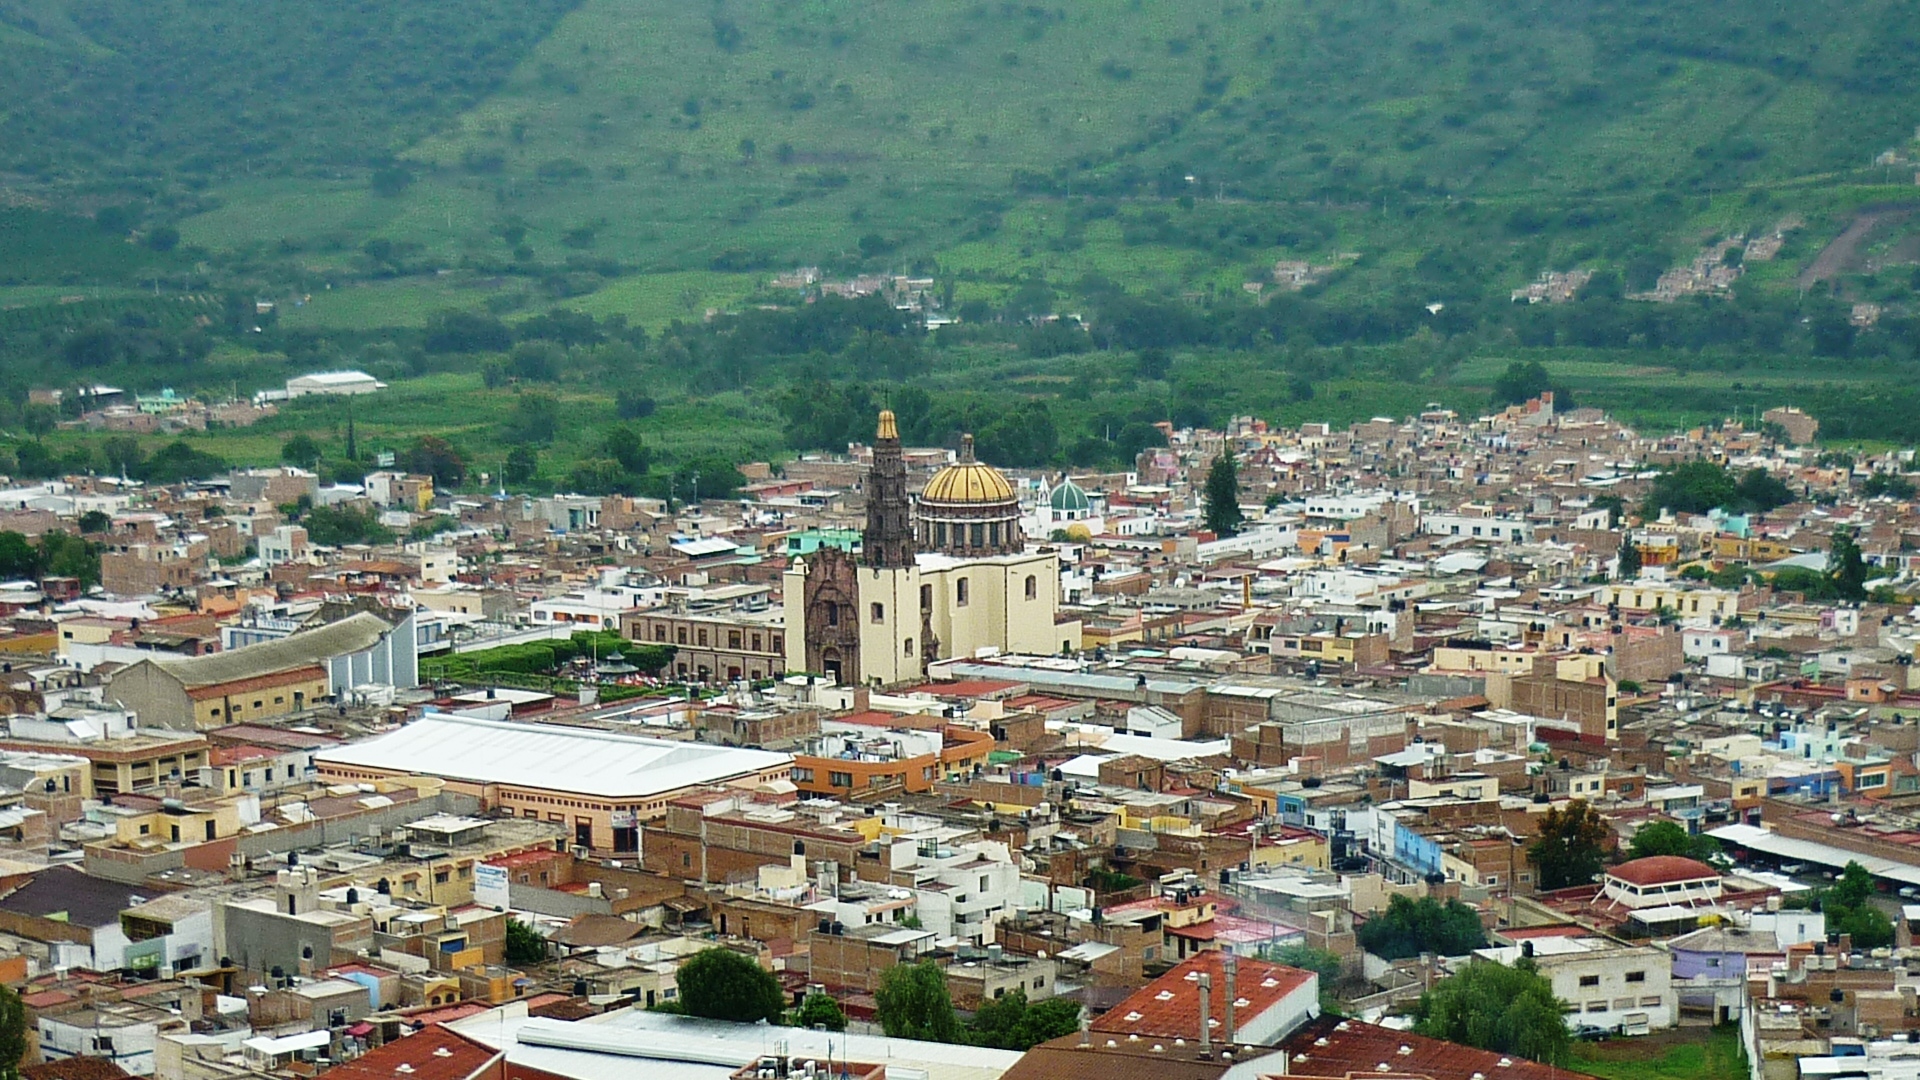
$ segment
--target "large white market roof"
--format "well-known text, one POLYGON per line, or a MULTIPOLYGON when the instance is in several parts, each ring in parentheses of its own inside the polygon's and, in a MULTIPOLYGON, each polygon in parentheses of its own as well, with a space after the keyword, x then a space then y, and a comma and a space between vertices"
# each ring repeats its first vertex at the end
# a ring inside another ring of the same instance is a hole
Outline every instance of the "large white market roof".
POLYGON ((366 768, 621 799, 650 797, 692 786, 721 782, 784 766, 793 760, 786 754, 655 739, 591 729, 479 719, 431 713, 389 734, 314 755, 319 764, 366 768))

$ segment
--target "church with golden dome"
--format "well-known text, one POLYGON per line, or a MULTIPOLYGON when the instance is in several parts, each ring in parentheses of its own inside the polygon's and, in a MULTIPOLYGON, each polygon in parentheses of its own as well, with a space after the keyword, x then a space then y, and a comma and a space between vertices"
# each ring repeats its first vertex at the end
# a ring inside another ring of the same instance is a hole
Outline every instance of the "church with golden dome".
POLYGON ((959 557, 1015 553, 1024 547, 1020 526, 1021 512, 1017 496, 1008 480, 996 469, 975 459, 972 435, 964 435, 956 462, 940 470, 926 485, 914 507, 915 537, 918 549, 959 557))
POLYGON ((782 580, 787 671, 826 675, 839 684, 887 686, 925 680, 928 666, 940 660, 993 653, 1055 654, 1079 648, 1079 622, 1059 622, 1059 556, 1049 548, 1026 550, 1017 495, 1003 473, 975 459, 971 436, 964 437, 955 461, 937 473, 914 500, 909 496, 902 450, 893 413, 879 413, 867 490, 866 527, 858 556, 827 547, 793 563, 782 580))

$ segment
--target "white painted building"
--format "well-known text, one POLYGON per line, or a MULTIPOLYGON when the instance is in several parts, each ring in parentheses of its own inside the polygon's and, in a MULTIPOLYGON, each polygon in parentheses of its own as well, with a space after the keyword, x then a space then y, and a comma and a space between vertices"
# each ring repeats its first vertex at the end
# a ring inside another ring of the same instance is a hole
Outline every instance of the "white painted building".
POLYGON ((286 380, 286 397, 293 398, 316 394, 333 395, 355 395, 370 394, 386 388, 386 384, 363 372, 357 371, 338 371, 334 372, 313 373, 286 380))
POLYGON ((1422 532, 1428 535, 1481 539, 1514 543, 1526 543, 1531 541, 1531 525, 1523 519, 1453 514, 1428 514, 1422 518, 1422 532))
POLYGON ((1568 1005, 1566 1020, 1570 1028, 1591 1026, 1633 1035, 1674 1027, 1678 1020, 1678 1000, 1672 984, 1672 959, 1665 951, 1649 946, 1622 947, 1600 938, 1543 937, 1528 940, 1521 945, 1475 950, 1479 960, 1509 963, 1530 955, 1540 974, 1551 982, 1555 997, 1568 1005))

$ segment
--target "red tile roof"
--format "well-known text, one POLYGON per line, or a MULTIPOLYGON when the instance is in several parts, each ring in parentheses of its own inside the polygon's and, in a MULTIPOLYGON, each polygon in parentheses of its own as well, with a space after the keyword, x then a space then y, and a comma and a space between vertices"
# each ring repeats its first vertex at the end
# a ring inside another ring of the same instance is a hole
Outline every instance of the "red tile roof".
POLYGON ((947 682, 933 682, 912 688, 908 693, 920 692, 940 697, 989 698, 997 694, 1004 694, 1023 685, 1015 682, 991 679, 969 679, 947 682))
POLYGON ((1472 1080, 1476 1075, 1486 1080, 1580 1080, 1586 1075, 1520 1058, 1332 1016, 1322 1016, 1310 1022, 1282 1043, 1287 1059, 1287 1073, 1292 1076, 1333 1077, 1366 1076, 1370 1078, 1423 1077, 1432 1080, 1472 1080))
POLYGON ((416 1033, 382 1045, 351 1061, 335 1066, 328 1074, 341 1080, 393 1080, 399 1074, 411 1080, 465 1080, 481 1070, 497 1053, 493 1050, 435 1023, 416 1033))
MULTIPOLYGON (((1199 992, 1196 974, 1209 973, 1213 984, 1212 1018, 1219 1021, 1224 1015, 1225 1003, 1224 955, 1210 950, 1186 960, 1125 999, 1090 1025, 1094 1031, 1164 1038, 1197 1038, 1199 1019, 1199 992)), ((1311 972, 1247 958, 1237 960, 1236 993, 1248 1003, 1236 1007, 1242 1024, 1251 1024, 1255 1018, 1315 978, 1311 972)))
POLYGON ((257 746, 244 745, 231 747, 219 746, 213 747, 210 752, 210 763, 215 766, 224 766, 277 757, 283 752, 257 746))
POLYGON ((1716 879, 1721 875, 1712 867, 1699 861, 1679 856, 1661 855, 1632 860, 1606 870, 1607 875, 1634 885, 1644 886, 1704 879, 1716 879))

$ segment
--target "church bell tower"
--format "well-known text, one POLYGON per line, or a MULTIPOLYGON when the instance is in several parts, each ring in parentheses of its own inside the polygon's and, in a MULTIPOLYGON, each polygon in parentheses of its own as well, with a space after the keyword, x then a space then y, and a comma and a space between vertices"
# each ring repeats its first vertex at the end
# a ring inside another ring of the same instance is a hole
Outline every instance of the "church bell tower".
POLYGON ((863 540, 863 561, 867 567, 875 569, 905 569, 913 566, 915 553, 905 465, 894 413, 885 409, 879 415, 867 488, 867 517, 863 540))

